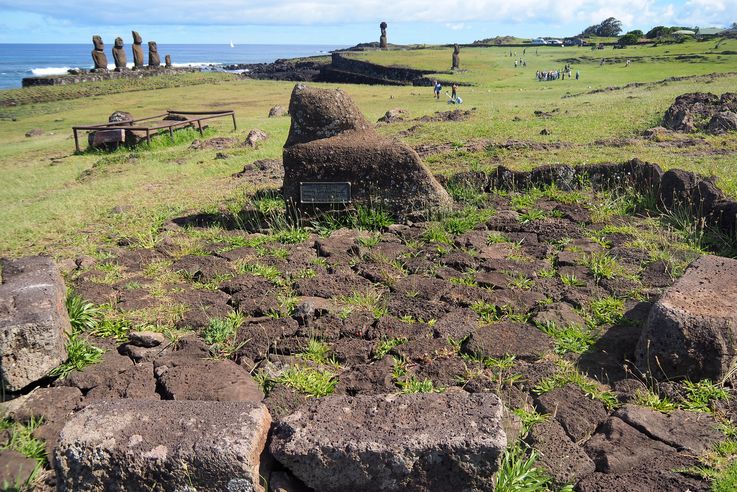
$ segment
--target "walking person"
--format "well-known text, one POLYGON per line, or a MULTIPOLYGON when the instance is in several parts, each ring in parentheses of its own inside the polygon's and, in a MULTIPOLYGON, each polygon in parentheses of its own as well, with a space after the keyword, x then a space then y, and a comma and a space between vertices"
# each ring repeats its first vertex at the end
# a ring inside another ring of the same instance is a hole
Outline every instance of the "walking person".
POLYGON ((434 86, 434 90, 435 98, 439 100, 440 98, 440 94, 442 90, 442 84, 438 81, 436 81, 434 86))

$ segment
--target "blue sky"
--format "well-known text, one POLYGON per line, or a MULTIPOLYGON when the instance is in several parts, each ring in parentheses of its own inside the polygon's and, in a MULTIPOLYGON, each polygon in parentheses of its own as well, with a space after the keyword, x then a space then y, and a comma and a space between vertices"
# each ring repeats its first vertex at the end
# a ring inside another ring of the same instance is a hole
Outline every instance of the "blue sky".
POLYGON ((114 0, 32 0, 16 1, 0 0, 0 43, 90 43, 92 34, 101 34, 106 41, 120 35, 129 43, 131 29, 140 31, 145 40, 154 39, 160 43, 219 43, 308 44, 350 45, 378 39, 380 21, 389 22, 389 41, 398 44, 468 42, 498 35, 514 35, 523 37, 575 35, 590 25, 612 16, 622 20, 625 30, 638 29, 646 30, 655 25, 726 26, 737 21, 737 0, 430 0, 259 0, 151 0, 144 2, 114 0))

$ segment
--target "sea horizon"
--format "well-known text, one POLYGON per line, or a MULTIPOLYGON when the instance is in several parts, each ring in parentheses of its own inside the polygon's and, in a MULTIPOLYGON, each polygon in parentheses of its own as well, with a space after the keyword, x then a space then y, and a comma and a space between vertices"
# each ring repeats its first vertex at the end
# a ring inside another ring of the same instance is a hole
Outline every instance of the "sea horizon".
MULTIPOLYGON (((349 45, 255 43, 241 44, 233 41, 233 47, 228 43, 199 43, 195 44, 167 43, 159 43, 158 48, 162 61, 167 54, 171 55, 174 67, 184 67, 188 66, 217 69, 225 65, 237 64, 270 63, 278 59, 326 55, 334 50, 347 47, 349 45)), ((93 47, 91 43, 0 43, 0 89, 20 88, 22 79, 28 77, 66 74, 69 69, 89 69, 93 67, 91 54, 93 47)), ((105 44, 105 53, 108 59, 108 66, 113 68, 112 41, 105 44)), ((128 59, 128 65, 132 67, 131 43, 125 43, 125 48, 128 59)), ((147 60, 147 45, 144 43, 144 54, 147 60)))

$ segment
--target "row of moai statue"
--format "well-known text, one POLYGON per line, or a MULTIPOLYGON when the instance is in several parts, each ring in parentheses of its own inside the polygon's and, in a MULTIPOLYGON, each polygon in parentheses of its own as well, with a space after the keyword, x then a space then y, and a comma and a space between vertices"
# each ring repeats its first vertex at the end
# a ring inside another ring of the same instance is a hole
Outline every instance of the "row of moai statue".
MULTIPOLYGON (((92 39, 94 46, 92 53, 94 65, 94 71, 107 71, 108 64, 106 56, 104 52, 104 43, 100 35, 94 35, 92 39)), ((127 69, 127 57, 124 47, 123 39, 117 36, 112 52, 115 64, 115 71, 123 71, 127 69)), ((142 38, 138 32, 132 30, 133 42, 132 51, 134 64, 133 69, 144 69, 144 56, 142 46, 142 38)), ((157 68, 161 66, 161 62, 156 41, 148 41, 149 53, 149 61, 148 66, 152 68, 157 68)), ((165 65, 168 69, 172 67, 171 59, 170 55, 165 55, 165 65)))

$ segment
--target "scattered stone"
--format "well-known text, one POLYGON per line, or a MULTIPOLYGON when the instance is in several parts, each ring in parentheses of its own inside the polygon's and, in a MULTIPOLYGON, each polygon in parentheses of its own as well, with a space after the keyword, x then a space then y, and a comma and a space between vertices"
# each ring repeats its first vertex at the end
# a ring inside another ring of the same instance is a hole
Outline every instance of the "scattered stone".
POLYGON ((71 326, 65 304, 67 294, 65 285, 52 259, 47 257, 36 256, 22 258, 15 260, 1 260, 3 278, 0 287, 0 370, 2 374, 2 386, 9 391, 16 391, 47 376, 49 372, 68 358, 65 346, 66 334, 71 332, 71 326))
POLYGON ((189 149, 198 150, 205 149, 222 150, 236 146, 238 143, 238 139, 231 137, 216 137, 205 140, 201 140, 197 139, 192 142, 189 149))
POLYGON ((737 131, 737 113, 730 111, 726 111, 715 114, 710 120, 706 132, 717 135, 729 132, 737 131))
POLYGON ((145 348, 152 348, 167 343, 167 338, 162 333, 156 332, 141 332, 133 331, 129 333, 129 343, 132 345, 145 348))
POLYGON ((45 133, 43 129, 37 128, 35 128, 30 130, 25 133, 25 136, 29 138, 34 137, 43 136, 45 133))
POLYGON ((394 108, 387 111, 384 116, 378 119, 378 123, 384 123, 389 124, 404 121, 408 115, 408 111, 404 109, 400 108, 394 108))
POLYGON ((732 117, 718 117, 719 113, 732 112, 737 112, 737 99, 733 93, 725 93, 720 97, 714 94, 697 92, 684 94, 677 97, 674 103, 669 107, 664 116, 663 123, 664 127, 671 130, 690 133, 699 130, 711 131, 713 122, 713 129, 718 132, 724 131, 724 125, 731 126, 732 117))
POLYGON ((124 490, 146 490, 153 484, 165 485, 166 490, 220 491, 225 490, 262 491, 259 478, 260 455, 265 444, 271 421, 268 411, 262 404, 242 402, 182 401, 141 401, 120 400, 94 403, 74 416, 63 429, 55 456, 58 491, 82 490, 97 491, 108 490, 112 483, 124 490))
POLYGON ((268 117, 270 118, 286 116, 288 115, 288 113, 282 106, 278 105, 272 107, 269 111, 268 117))
POLYGON ((185 357, 173 357, 168 360, 157 362, 156 373, 159 386, 164 399, 179 400, 226 401, 259 402, 265 397, 259 386, 245 369, 230 360, 216 360, 185 357))
POLYGON ((463 351, 470 354, 474 354, 494 358, 502 358, 508 355, 516 355, 517 359, 524 360, 536 360, 541 355, 551 350, 553 346, 551 338, 541 331, 527 324, 504 321, 484 326, 477 327, 470 336, 463 344, 463 351))
POLYGON ((310 401, 296 412, 278 422, 272 436, 271 453, 296 476, 313 489, 327 492, 351 490, 424 490, 440 484, 447 490, 484 489, 497 467, 507 443, 507 437, 502 427, 502 404, 496 396, 490 393, 469 394, 463 393, 386 395, 376 396, 330 396, 310 401))
POLYGON ((403 143, 382 138, 373 129, 352 100, 341 90, 320 89, 296 85, 290 102, 291 126, 289 136, 284 148, 284 164, 285 174, 283 188, 285 199, 300 207, 303 213, 311 213, 319 207, 301 202, 301 182, 350 182, 350 200, 353 205, 381 206, 398 219, 431 208, 448 207, 453 201, 421 161, 416 152, 403 143))
POLYGON ((544 128, 539 132, 541 136, 542 135, 547 136, 552 134, 552 131, 546 128, 544 128))
POLYGON ((676 454, 676 449, 661 442, 650 439, 644 434, 616 417, 610 417, 593 437, 585 443, 584 448, 596 465, 596 471, 607 473, 624 473, 648 460, 654 459, 663 455, 676 454))
POLYGON ((245 143, 247 145, 254 148, 257 146, 258 142, 266 141, 268 139, 268 135, 263 131, 259 129, 252 129, 247 136, 245 143))
POLYGON ((550 472, 556 483, 562 484, 567 483, 575 483, 578 479, 596 471, 594 463, 581 448, 572 441, 557 421, 551 419, 533 426, 527 438, 528 443, 539 452, 539 459, 537 463, 550 472))
POLYGON ((664 414, 654 410, 633 405, 627 405, 612 414, 650 437, 682 451, 698 454, 710 449, 718 442, 725 437, 718 429, 719 424, 712 415, 706 413, 676 410, 668 414, 664 414))
POLYGON ((14 450, 9 449, 0 450, 0 484, 2 484, 4 490, 17 490, 10 487, 16 484, 24 484, 31 475, 38 464, 36 460, 29 458, 14 450), (6 485, 11 486, 6 489, 6 485))
POLYGON ((561 388, 557 388, 537 397, 536 401, 540 411, 551 415, 559 422, 565 432, 574 442, 579 443, 588 438, 608 416, 606 409, 602 403, 589 397, 578 387, 571 383, 561 388))
POLYGON ((720 380, 732 369, 737 353, 737 260, 710 255, 706 255, 693 262, 683 276, 665 292, 652 308, 636 349, 636 364, 641 371, 658 379, 669 379, 685 377, 695 381, 707 378, 716 381, 720 380))

